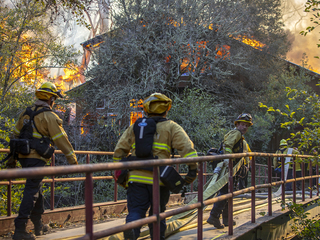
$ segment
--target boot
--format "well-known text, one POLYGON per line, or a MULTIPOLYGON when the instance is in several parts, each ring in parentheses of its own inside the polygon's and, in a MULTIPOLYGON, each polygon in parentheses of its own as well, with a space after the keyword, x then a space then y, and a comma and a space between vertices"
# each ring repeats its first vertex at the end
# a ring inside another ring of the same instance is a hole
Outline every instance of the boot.
POLYGON ((36 225, 34 222, 34 227, 35 235, 37 236, 44 235, 44 233, 49 231, 49 226, 47 224, 43 224, 41 220, 40 223, 36 223, 36 225))
MULTIPOLYGON (((228 219, 229 218, 223 218, 223 225, 225 226, 229 226, 228 219)), ((233 227, 234 225, 235 227, 236 223, 233 219, 233 227)))
POLYGON ((30 233, 28 233, 25 229, 24 231, 16 230, 15 231, 15 232, 13 236, 12 237, 13 240, 35 240, 36 238, 34 234, 30 233))
POLYGON ((218 229, 220 229, 224 228, 224 225, 220 223, 219 217, 211 215, 210 216, 207 220, 207 224, 208 223, 212 225, 218 229))

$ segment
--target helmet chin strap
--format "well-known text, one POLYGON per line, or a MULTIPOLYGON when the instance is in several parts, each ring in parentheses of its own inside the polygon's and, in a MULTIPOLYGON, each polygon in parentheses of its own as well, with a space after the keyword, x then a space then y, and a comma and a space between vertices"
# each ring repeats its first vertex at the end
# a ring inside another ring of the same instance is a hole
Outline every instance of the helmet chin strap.
POLYGON ((48 100, 48 103, 52 108, 55 100, 55 97, 53 96, 49 98, 51 99, 48 100))

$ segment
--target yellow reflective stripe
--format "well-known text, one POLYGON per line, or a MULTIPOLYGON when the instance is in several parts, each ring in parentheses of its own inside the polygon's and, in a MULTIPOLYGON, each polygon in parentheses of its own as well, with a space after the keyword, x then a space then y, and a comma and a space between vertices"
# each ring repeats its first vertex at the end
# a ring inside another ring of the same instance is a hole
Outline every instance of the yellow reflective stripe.
POLYGON ((189 157, 189 158, 192 157, 197 157, 197 155, 198 157, 197 152, 193 152, 186 154, 184 157, 184 158, 189 157))
POLYGON ((58 139, 64 135, 66 134, 63 132, 61 132, 57 134, 52 137, 52 141, 53 139, 54 141, 58 139))
POLYGON ((117 158, 113 157, 113 160, 118 162, 119 160, 120 162, 121 158, 117 158))
POLYGON ((229 153, 232 153, 232 150, 229 148, 225 148, 225 151, 229 153))
POLYGON ((133 143, 131 147, 133 149, 135 149, 135 143, 133 143))
POLYGON ((130 175, 129 180, 128 178, 129 183, 131 181, 144 183, 151 184, 153 183, 153 178, 144 176, 134 175, 130 175))
POLYGON ((42 135, 37 132, 33 132, 33 137, 38 138, 42 138, 42 135))
POLYGON ((72 150, 65 156, 70 156, 74 154, 74 151, 72 150))
MULTIPOLYGON (((130 175, 128 181, 128 182, 132 181, 130 182, 137 182, 147 184, 153 184, 153 179, 154 178, 150 177, 135 175, 130 175)), ((160 186, 164 186, 164 185, 160 180, 160 186)))
POLYGON ((169 152, 170 154, 171 148, 169 145, 162 143, 154 142, 153 144, 153 148, 165 150, 169 152))
POLYGON ((20 132, 15 126, 14 131, 16 134, 20 134, 20 132))

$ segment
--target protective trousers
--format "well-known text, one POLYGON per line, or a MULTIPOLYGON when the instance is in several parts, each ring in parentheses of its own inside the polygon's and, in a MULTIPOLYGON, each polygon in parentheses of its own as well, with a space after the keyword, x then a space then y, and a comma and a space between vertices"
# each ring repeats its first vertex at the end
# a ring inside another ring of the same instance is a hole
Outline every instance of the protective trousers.
MULTIPOLYGON (((31 178, 26 180, 26 182, 23 194, 23 198, 20 206, 19 211, 18 217, 14 219, 16 230, 24 231, 29 218, 30 218, 32 222, 36 225, 41 221, 41 216, 44 211, 44 201, 42 193, 42 181, 43 177, 38 177, 36 178, 31 178)), ((22 168, 37 167, 42 167, 46 164, 43 160, 32 158, 28 159, 26 158, 24 159, 19 159, 20 165, 21 163, 22 168)))
MULTIPOLYGON (((223 218, 226 218, 227 220, 228 212, 228 206, 227 204, 228 200, 221 200, 221 201, 214 203, 214 205, 210 213, 211 216, 217 218, 219 218, 221 214, 222 212, 223 214, 223 218)), ((228 193, 228 188, 229 184, 228 183, 220 189, 218 196, 220 196, 228 193)), ((235 181, 235 178, 233 178, 233 181, 235 181)))
MULTIPOLYGON (((146 213, 150 206, 149 216, 153 215, 152 196, 152 185, 133 182, 128 184, 127 195, 127 200, 128 214, 126 218, 126 223, 128 223, 136 220, 141 219, 146 217, 146 213)), ((168 203, 170 195, 170 191, 165 187, 160 187, 160 212, 164 212, 166 209, 166 204, 168 203)), ((164 218, 160 223, 160 239, 165 239, 166 222, 164 218)), ((131 239, 137 239, 139 236, 141 227, 134 229, 134 237, 136 237, 131 239)), ((151 237, 153 240, 153 224, 149 224, 149 228, 151 237)), ((124 231, 125 239, 129 239, 126 236, 127 232, 124 231)))

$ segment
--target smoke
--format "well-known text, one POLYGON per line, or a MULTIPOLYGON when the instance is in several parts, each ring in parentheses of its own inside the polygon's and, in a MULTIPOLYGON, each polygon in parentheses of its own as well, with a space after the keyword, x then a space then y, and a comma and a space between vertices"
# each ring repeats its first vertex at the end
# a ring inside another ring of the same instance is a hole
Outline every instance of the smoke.
POLYGON ((308 26, 312 26, 312 22, 310 21, 310 17, 312 17, 312 12, 308 13, 304 12, 306 0, 283 0, 283 12, 284 14, 283 19, 286 29, 290 30, 289 40, 292 44, 291 49, 287 54, 287 60, 299 65, 303 65, 307 68, 320 73, 320 60, 313 57, 320 56, 320 50, 316 45, 320 43, 319 39, 320 35, 317 29, 309 33, 305 36, 300 34, 301 31, 305 31, 308 26))

